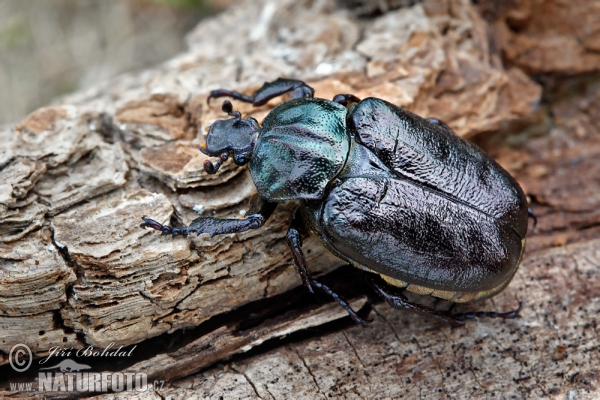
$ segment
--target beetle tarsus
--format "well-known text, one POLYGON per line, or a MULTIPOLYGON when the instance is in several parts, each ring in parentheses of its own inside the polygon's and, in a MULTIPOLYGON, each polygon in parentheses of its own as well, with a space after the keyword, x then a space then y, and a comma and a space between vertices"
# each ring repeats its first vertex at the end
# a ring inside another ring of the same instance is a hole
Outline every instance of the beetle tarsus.
POLYGON ((145 221, 139 226, 143 228, 148 227, 160 231, 162 235, 166 235, 171 234, 175 237, 181 235, 187 235, 187 231, 185 229, 175 228, 162 224, 145 216, 141 218, 145 221))
POLYGON ((462 321, 469 319, 482 318, 491 318, 514 319, 520 316, 519 314, 522 307, 522 301, 520 301, 517 309, 507 312, 502 313, 492 312, 474 312, 455 314, 451 314, 452 318, 462 321))
POLYGON ((231 91, 223 89, 218 89, 210 92, 210 93, 207 99, 207 104, 210 104, 210 100, 214 98, 225 97, 230 97, 234 99, 239 101, 253 103, 255 98, 252 96, 245 95, 236 91, 231 91))
POLYGON ((154 220, 150 219, 145 216, 141 218, 145 221, 139 226, 143 228, 149 227, 156 230, 161 231, 163 231, 163 228, 165 228, 165 226, 154 220))
POLYGON ((533 227, 535 230, 535 228, 537 224, 537 217, 536 215, 531 208, 528 208, 528 217, 532 218, 533 220, 533 227))
POLYGON ((224 89, 212 90, 207 99, 208 104, 212 98, 229 97, 239 101, 251 103, 255 106, 263 105, 273 98, 280 96, 291 91, 291 98, 314 98, 314 89, 309 86, 304 82, 299 80, 278 78, 277 80, 270 82, 265 82, 264 85, 250 96, 242 94, 238 92, 224 89))
POLYGON ((311 278, 310 279, 310 285, 318 289, 327 294, 331 297, 347 311, 353 321, 362 325, 367 325, 368 321, 363 319, 358 316, 356 312, 352 309, 346 300, 336 293, 329 287, 311 278))

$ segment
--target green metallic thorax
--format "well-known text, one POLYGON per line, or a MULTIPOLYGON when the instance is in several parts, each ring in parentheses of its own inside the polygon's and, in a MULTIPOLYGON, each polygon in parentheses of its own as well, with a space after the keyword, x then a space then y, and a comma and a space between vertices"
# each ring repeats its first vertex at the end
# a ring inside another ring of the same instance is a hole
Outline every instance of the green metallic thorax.
POLYGON ((299 98, 283 103, 272 110, 263 121, 262 129, 256 143, 249 165, 250 172, 260 195, 270 201, 276 201, 292 199, 319 199, 323 197, 326 186, 339 172, 344 165, 350 148, 350 138, 346 128, 346 120, 347 108, 331 101, 314 98, 299 98))

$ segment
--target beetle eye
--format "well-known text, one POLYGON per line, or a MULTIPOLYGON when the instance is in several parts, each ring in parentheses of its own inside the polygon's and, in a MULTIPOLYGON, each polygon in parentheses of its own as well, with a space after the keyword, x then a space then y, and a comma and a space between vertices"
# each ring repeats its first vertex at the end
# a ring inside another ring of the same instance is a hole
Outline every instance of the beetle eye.
POLYGON ((246 163, 247 162, 245 154, 236 154, 238 155, 234 155, 234 162, 238 165, 242 165, 246 163))

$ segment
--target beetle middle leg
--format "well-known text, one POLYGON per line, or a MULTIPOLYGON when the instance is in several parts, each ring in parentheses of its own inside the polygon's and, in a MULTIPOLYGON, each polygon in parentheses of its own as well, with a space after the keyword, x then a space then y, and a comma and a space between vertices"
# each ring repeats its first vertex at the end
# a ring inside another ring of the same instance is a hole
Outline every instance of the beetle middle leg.
POLYGON ((261 88, 254 92, 251 96, 242 94, 238 92, 224 89, 212 90, 207 99, 209 103, 211 98, 228 97, 241 101, 251 103, 255 106, 263 105, 273 98, 280 96, 288 92, 292 92, 291 98, 310 98, 314 97, 314 89, 309 86, 303 81, 291 79, 278 78, 277 80, 270 82, 265 82, 261 88))
POLYGON ((141 217, 144 221, 140 226, 143 228, 149 227, 161 231, 163 235, 170 234, 175 237, 181 235, 186 236, 193 232, 199 235, 202 233, 209 233, 212 237, 216 235, 223 234, 243 232, 252 229, 256 229, 262 226, 275 210, 277 203, 269 202, 264 199, 259 194, 255 194, 250 201, 250 206, 245 219, 221 219, 209 217, 201 217, 194 219, 189 226, 181 228, 174 228, 160 223, 146 217, 141 217))
POLYGON ((301 248, 302 244, 302 236, 308 236, 308 232, 302 219, 296 210, 290 227, 286 236, 288 245, 290 247, 296 268, 299 273, 306 288, 312 293, 314 293, 314 287, 331 297, 347 311, 353 321, 365 325, 366 321, 359 317, 355 311, 350 306, 346 300, 324 284, 319 282, 312 278, 306 266, 306 262, 301 248))
POLYGON ((456 327, 464 326, 466 319, 483 318, 497 318, 510 319, 517 318, 522 305, 520 301, 518 309, 506 313, 488 312, 475 312, 451 314, 452 313, 437 311, 422 305, 412 303, 408 299, 400 290, 389 285, 378 276, 371 273, 370 282, 374 290, 391 306, 398 309, 403 309, 431 316, 442 320, 456 327))

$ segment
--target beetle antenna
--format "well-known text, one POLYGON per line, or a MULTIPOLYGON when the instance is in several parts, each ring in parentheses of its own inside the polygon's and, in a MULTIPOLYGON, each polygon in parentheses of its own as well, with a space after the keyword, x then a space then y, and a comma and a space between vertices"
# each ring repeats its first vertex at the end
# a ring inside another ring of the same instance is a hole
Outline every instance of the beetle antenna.
POLYGON ((220 155, 219 160, 217 160, 214 165, 210 160, 205 160, 203 164, 204 170, 209 174, 215 174, 219 169, 222 165, 229 157, 229 153, 225 152, 220 155))
POLYGON ((233 112, 233 108, 232 103, 228 100, 224 100, 222 106, 222 111, 226 113, 231 116, 233 116, 238 120, 242 119, 241 118, 241 113, 238 111, 233 112))

